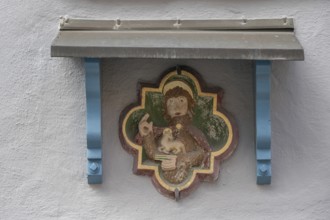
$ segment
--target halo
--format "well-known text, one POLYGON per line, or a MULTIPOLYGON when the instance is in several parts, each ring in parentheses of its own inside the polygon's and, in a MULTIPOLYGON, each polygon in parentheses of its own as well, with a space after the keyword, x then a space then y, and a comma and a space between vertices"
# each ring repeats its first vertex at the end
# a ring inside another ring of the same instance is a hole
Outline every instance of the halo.
POLYGON ((175 81, 170 82, 164 85, 163 89, 163 93, 165 96, 167 92, 171 89, 176 88, 174 87, 179 87, 186 91, 190 94, 193 99, 194 97, 193 92, 189 85, 188 85, 184 82, 179 80, 175 80, 175 81))

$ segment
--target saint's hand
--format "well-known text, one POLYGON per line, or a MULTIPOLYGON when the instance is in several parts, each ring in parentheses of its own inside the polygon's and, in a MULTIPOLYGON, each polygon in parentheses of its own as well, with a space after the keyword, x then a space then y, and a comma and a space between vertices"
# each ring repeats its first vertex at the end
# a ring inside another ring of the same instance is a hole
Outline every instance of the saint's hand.
POLYGON ((175 155, 166 155, 160 154, 155 156, 155 160, 157 160, 161 161, 161 167, 163 171, 168 171, 175 170, 176 168, 177 156, 175 155))
POLYGON ((149 122, 147 121, 149 117, 149 114, 148 113, 144 115, 140 121, 138 126, 140 135, 143 137, 144 137, 153 132, 153 122, 149 122))

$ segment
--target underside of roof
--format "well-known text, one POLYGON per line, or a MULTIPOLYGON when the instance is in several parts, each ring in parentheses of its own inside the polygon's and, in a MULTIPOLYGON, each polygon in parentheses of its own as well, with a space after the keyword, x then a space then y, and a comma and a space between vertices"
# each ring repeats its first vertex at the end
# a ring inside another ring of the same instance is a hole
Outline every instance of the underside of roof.
POLYGON ((56 57, 86 57, 109 58, 156 58, 179 59, 234 59, 257 60, 304 60, 304 52, 302 47, 294 34, 293 19, 289 18, 277 19, 235 20, 126 20, 93 20, 66 18, 61 18, 59 32, 51 46, 51 56, 56 57))

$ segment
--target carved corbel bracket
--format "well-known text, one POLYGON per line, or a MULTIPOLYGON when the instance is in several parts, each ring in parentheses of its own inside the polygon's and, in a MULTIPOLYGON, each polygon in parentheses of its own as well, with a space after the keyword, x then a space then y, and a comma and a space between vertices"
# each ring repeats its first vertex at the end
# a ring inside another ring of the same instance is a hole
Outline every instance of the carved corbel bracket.
POLYGON ((271 183, 271 132, 270 109, 270 85, 271 65, 271 61, 256 61, 255 74, 255 111, 256 131, 256 135, 255 142, 256 140, 257 179, 257 184, 262 185, 271 183))
POLYGON ((94 58, 85 58, 86 86, 86 94, 87 116, 87 155, 88 163, 87 167, 88 183, 91 184, 98 184, 102 183, 102 146, 101 123, 101 92, 100 69, 100 59, 94 58))

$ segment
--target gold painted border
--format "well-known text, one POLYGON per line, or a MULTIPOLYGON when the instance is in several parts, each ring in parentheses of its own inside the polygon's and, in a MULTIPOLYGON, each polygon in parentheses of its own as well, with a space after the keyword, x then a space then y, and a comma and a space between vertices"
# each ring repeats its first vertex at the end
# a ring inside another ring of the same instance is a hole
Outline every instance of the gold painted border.
POLYGON ((228 127, 229 134, 228 139, 225 145, 221 149, 217 151, 211 152, 210 157, 210 169, 194 169, 192 175, 188 181, 181 185, 175 187, 168 184, 160 177, 159 173, 158 166, 151 166, 142 164, 142 153, 143 147, 131 141, 128 137, 126 131, 126 124, 128 119, 133 112, 140 110, 145 108, 145 98, 146 92, 158 92, 162 93, 164 85, 169 78, 175 75, 177 75, 177 71, 173 71, 169 73, 162 79, 158 88, 153 88, 143 87, 141 97, 142 95, 141 105, 133 108, 127 113, 123 121, 122 128, 122 133, 127 144, 138 151, 137 170, 153 170, 156 178, 160 185, 165 189, 174 192, 176 188, 180 191, 189 188, 195 179, 197 174, 213 174, 214 170, 214 162, 215 158, 223 154, 228 150, 230 146, 233 141, 233 127, 226 115, 218 111, 217 110, 217 94, 211 93, 202 92, 199 82, 196 77, 187 71, 181 69, 181 74, 188 77, 192 79, 195 84, 199 96, 206 96, 213 97, 213 114, 223 119, 228 127))

